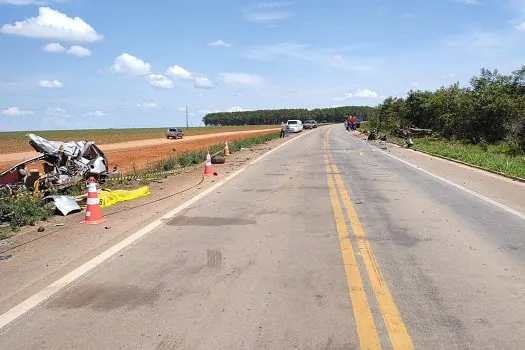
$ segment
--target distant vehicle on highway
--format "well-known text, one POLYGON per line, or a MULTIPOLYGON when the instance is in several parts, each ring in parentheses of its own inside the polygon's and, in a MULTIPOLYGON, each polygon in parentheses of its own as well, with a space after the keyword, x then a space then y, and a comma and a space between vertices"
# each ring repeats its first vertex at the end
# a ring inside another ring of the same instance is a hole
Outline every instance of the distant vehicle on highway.
POLYGON ((169 128, 166 133, 166 138, 169 139, 173 138, 178 139, 182 139, 184 136, 184 134, 182 130, 178 128, 169 128))
POLYGON ((301 120, 288 120, 287 122, 287 126, 289 130, 289 132, 296 133, 303 131, 303 124, 301 120))
POLYGON ((304 122, 304 129, 310 129, 317 128, 317 122, 314 120, 308 120, 304 122))

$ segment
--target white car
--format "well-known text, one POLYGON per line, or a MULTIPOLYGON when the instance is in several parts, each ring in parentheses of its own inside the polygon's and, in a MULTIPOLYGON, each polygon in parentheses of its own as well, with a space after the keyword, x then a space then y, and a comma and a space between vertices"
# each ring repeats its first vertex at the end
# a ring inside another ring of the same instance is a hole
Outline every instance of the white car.
POLYGON ((301 120, 288 120, 286 124, 289 131, 289 132, 296 133, 303 131, 303 124, 301 120))

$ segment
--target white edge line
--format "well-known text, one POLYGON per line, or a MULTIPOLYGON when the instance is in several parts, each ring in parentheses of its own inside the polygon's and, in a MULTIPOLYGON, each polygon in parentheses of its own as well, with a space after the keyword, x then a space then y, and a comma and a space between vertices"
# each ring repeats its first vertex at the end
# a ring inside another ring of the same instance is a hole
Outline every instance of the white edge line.
MULTIPOLYGON (((246 166, 237 170, 224 179, 215 184, 169 212, 159 219, 156 220, 96 256, 90 260, 17 305, 0 315, 0 329, 1 329, 55 294, 86 273, 95 268, 107 260, 120 251, 128 247, 142 238, 157 228, 163 225, 165 221, 171 218, 223 185, 243 172, 248 167, 246 166)), ((304 133, 281 144, 252 161, 247 165, 253 165, 265 157, 305 135, 310 133, 304 133)))
POLYGON ((501 203, 491 199, 485 196, 467 188, 453 182, 430 172, 409 162, 397 157, 367 143, 360 139, 355 137, 359 141, 380 152, 385 155, 397 160, 434 178, 439 180, 449 185, 459 189, 471 195, 489 203, 524 220, 525 220, 525 214, 509 207, 501 203))

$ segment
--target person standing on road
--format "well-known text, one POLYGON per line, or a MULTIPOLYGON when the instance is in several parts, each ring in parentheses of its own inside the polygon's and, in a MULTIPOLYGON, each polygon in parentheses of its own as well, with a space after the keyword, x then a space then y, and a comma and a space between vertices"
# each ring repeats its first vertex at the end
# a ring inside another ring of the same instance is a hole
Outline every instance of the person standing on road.
POLYGON ((357 127, 357 118, 354 116, 353 115, 350 119, 350 126, 351 130, 355 131, 357 127))
POLYGON ((281 124, 281 127, 280 138, 284 138, 285 137, 286 125, 283 121, 281 124))

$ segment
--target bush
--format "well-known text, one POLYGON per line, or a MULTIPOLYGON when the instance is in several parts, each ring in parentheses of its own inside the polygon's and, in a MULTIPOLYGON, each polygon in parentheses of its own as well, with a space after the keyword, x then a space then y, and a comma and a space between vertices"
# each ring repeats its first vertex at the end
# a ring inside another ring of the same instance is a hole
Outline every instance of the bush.
POLYGON ((53 204, 44 204, 40 199, 36 199, 28 194, 19 196, 10 198, 0 197, 0 221, 9 223, 12 230, 16 230, 25 225, 33 225, 39 221, 45 220, 55 213, 53 204))

